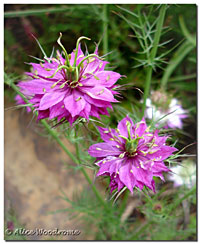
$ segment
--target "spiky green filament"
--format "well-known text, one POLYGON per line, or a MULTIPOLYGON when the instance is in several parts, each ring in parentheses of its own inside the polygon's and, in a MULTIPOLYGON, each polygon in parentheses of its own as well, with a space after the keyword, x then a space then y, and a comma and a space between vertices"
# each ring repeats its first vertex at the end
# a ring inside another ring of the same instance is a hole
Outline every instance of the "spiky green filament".
POLYGON ((52 85, 51 87, 52 89, 63 79, 61 79, 59 80, 52 85))
POLYGON ((66 50, 62 44, 61 42, 62 34, 63 33, 60 33, 60 37, 58 38, 57 42, 61 47, 64 52, 65 58, 66 58, 65 65, 70 66, 70 64, 69 57, 66 50))
POLYGON ((88 72, 88 74, 93 75, 96 80, 101 80, 99 78, 92 73, 88 72))
POLYGON ((48 78, 53 78, 59 70, 63 69, 63 68, 68 70, 68 67, 65 65, 61 65, 63 66, 59 66, 57 70, 50 76, 45 77, 48 78))
POLYGON ((128 136, 129 140, 133 139, 131 137, 130 127, 131 129, 131 123, 128 121, 126 121, 127 130, 128 132, 128 136))
MULTIPOLYGON (((95 54, 91 54, 81 60, 81 61, 76 67, 76 63, 78 54, 78 47, 81 40, 85 39, 89 40, 91 39, 83 36, 78 39, 76 45, 75 56, 73 66, 70 65, 70 63, 71 55, 68 55, 66 50, 62 44, 61 42, 62 34, 61 32, 60 35, 57 41, 58 43, 61 47, 64 53, 65 57, 66 60, 64 65, 60 64, 56 71, 50 76, 46 76, 45 78, 53 78, 59 71, 64 69, 65 71, 66 77, 63 78, 66 79, 64 83, 60 85, 60 88, 64 88, 67 83, 72 88, 74 88, 78 86, 83 86, 81 85, 83 84, 79 83, 80 75, 80 70, 83 66, 83 62, 87 60, 89 61, 87 62, 91 62, 95 61, 95 58, 102 60, 100 57, 95 54)), ((58 80, 58 82, 53 84, 52 87, 53 89, 59 82, 58 80)), ((93 74, 91 73, 94 77, 94 78, 98 80, 99 78, 93 74)), ((51 70, 46 70, 49 71, 51 70)))
POLYGON ((89 59, 91 57, 95 57, 101 60, 104 60, 95 54, 91 54, 89 55, 82 60, 77 67, 78 67, 78 71, 81 67, 81 66, 85 60, 89 59))
POLYGON ((76 49, 74 61, 73 67, 76 67, 76 64, 78 52, 78 46, 81 40, 86 39, 87 40, 91 40, 91 39, 83 36, 79 38, 78 39, 76 45, 76 49))

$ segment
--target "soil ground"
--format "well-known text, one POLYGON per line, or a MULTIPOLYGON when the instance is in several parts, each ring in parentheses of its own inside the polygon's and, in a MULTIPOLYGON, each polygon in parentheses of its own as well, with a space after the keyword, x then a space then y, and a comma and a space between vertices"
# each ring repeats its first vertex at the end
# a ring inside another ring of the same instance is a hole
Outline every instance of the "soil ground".
MULTIPOLYGON (((54 141, 42 136, 37 133, 39 125, 34 118, 32 121, 32 114, 27 114, 24 109, 7 109, 4 114, 4 156, 5 161, 4 165, 5 207, 5 217, 11 207, 15 210, 18 222, 27 229, 32 230, 39 228, 50 230, 57 228, 61 230, 77 229, 81 231, 81 226, 74 220, 69 219, 67 212, 61 212, 54 214, 50 212, 66 208, 69 206, 66 201, 60 198, 62 190, 70 198, 74 192, 79 191, 86 183, 82 175, 78 174, 72 169, 67 169, 64 163, 74 165, 71 160, 59 147, 54 141)), ((82 233, 78 236, 64 236, 63 239, 91 239, 82 233)), ((28 239, 37 240, 49 238, 44 236, 29 236, 28 239)), ((64 140, 65 144, 70 151, 74 153, 74 148, 68 141, 64 140)), ((9 108, 15 105, 5 100, 5 108, 9 108)), ((92 176, 90 170, 88 173, 92 176)))

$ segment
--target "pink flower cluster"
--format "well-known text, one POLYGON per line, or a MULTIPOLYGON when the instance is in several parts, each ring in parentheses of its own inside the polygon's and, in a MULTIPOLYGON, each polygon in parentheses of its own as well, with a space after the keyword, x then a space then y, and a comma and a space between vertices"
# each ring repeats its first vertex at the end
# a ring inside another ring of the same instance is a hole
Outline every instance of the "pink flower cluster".
MULTIPOLYGON (((57 58, 49 58, 45 57, 40 63, 30 63, 33 69, 32 72, 26 72, 29 77, 28 81, 23 81, 19 82, 18 86, 29 102, 38 112, 38 120, 45 118, 54 119, 58 121, 67 121, 71 124, 80 117, 82 117, 88 120, 91 115, 100 119, 100 115, 109 115, 107 108, 112 109, 112 103, 117 101, 114 96, 119 94, 116 90, 117 85, 115 84, 121 76, 120 74, 112 71, 106 71, 105 67, 108 62, 102 60, 98 55, 98 49, 92 54, 84 55, 81 49, 80 40, 89 38, 83 37, 79 38, 76 45, 76 48, 69 56, 60 41, 62 34, 57 42, 62 47, 63 53, 57 52, 57 58)), ((167 136, 158 136, 158 130, 151 132, 144 119, 135 125, 127 115, 123 120, 119 122, 117 129, 106 128, 98 127, 101 137, 104 142, 91 145, 88 151, 91 156, 96 158, 99 169, 97 176, 109 176, 111 192, 116 189, 119 191, 126 186, 132 193, 135 186, 141 190, 145 186, 155 192, 155 185, 153 177, 159 177, 164 181, 163 172, 170 171, 163 162, 177 149, 173 147, 166 145, 167 136)), ((16 100, 18 104, 26 104, 18 94, 16 100)), ((30 111, 29 106, 26 111, 30 111)))

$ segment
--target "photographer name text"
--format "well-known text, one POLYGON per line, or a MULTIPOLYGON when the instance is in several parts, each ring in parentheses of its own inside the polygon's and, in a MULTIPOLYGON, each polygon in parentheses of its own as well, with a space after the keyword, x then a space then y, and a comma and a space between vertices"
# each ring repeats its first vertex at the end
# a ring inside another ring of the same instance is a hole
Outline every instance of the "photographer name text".
POLYGON ((81 231, 79 230, 60 230, 57 228, 50 230, 52 229, 46 230, 48 229, 38 228, 37 228, 33 230, 22 228, 18 228, 14 230, 6 229, 5 232, 8 235, 16 235, 29 236, 33 235, 42 236, 42 235, 47 236, 55 236, 62 235, 67 236, 71 235, 76 236, 80 235, 81 231))

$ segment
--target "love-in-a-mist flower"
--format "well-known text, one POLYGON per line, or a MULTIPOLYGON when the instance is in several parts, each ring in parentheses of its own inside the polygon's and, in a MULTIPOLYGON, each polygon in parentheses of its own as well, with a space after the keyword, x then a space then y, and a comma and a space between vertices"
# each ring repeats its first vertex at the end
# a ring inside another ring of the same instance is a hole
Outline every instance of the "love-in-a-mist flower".
MULTIPOLYGON (((40 63, 30 63, 34 71, 26 73, 30 78, 27 82, 19 82, 20 91, 25 95, 38 112, 38 119, 48 118, 51 119, 57 118, 58 122, 62 119, 69 121, 71 125, 78 117, 89 119, 89 116, 100 118, 99 114, 109 115, 107 108, 112 108, 111 102, 118 102, 114 97, 115 94, 119 94, 115 89, 118 85, 114 85, 121 76, 119 73, 104 70, 105 66, 108 62, 102 60, 98 55, 98 50, 97 46, 93 54, 84 55, 81 49, 80 42, 83 39, 91 40, 89 38, 81 37, 77 40, 76 48, 72 53, 68 55, 60 40, 62 35, 59 36, 58 43, 62 48, 64 56, 57 51, 57 58, 49 58, 45 57, 40 63)), ((20 100, 16 99, 19 105, 20 100)))
POLYGON ((154 118, 154 121, 158 121, 157 124, 161 124, 165 125, 166 128, 177 128, 181 129, 183 126, 182 118, 183 119, 187 117, 188 117, 187 112, 187 111, 183 109, 179 101, 175 98, 173 98, 162 91, 155 91, 151 93, 151 98, 147 98, 146 102, 146 106, 145 117, 150 119, 154 118))
POLYGON ((123 120, 120 121, 116 129, 98 127, 101 137, 104 142, 91 145, 88 151, 91 156, 97 159, 96 165, 100 166, 97 176, 110 176, 110 183, 111 193, 115 188, 119 191, 126 186, 132 193, 134 187, 141 189, 145 186, 155 192, 154 176, 159 177, 164 181, 163 172, 167 172, 170 170, 165 166, 164 162, 173 152, 177 150, 176 148, 166 145, 167 136, 158 136, 158 130, 151 132, 144 119, 134 125, 132 121, 127 115, 123 120))
POLYGON ((193 160, 189 159, 184 159, 180 165, 177 165, 171 168, 172 172, 172 174, 169 174, 168 179, 174 182, 174 187, 185 186, 188 188, 192 188, 196 183, 196 165, 193 160))

